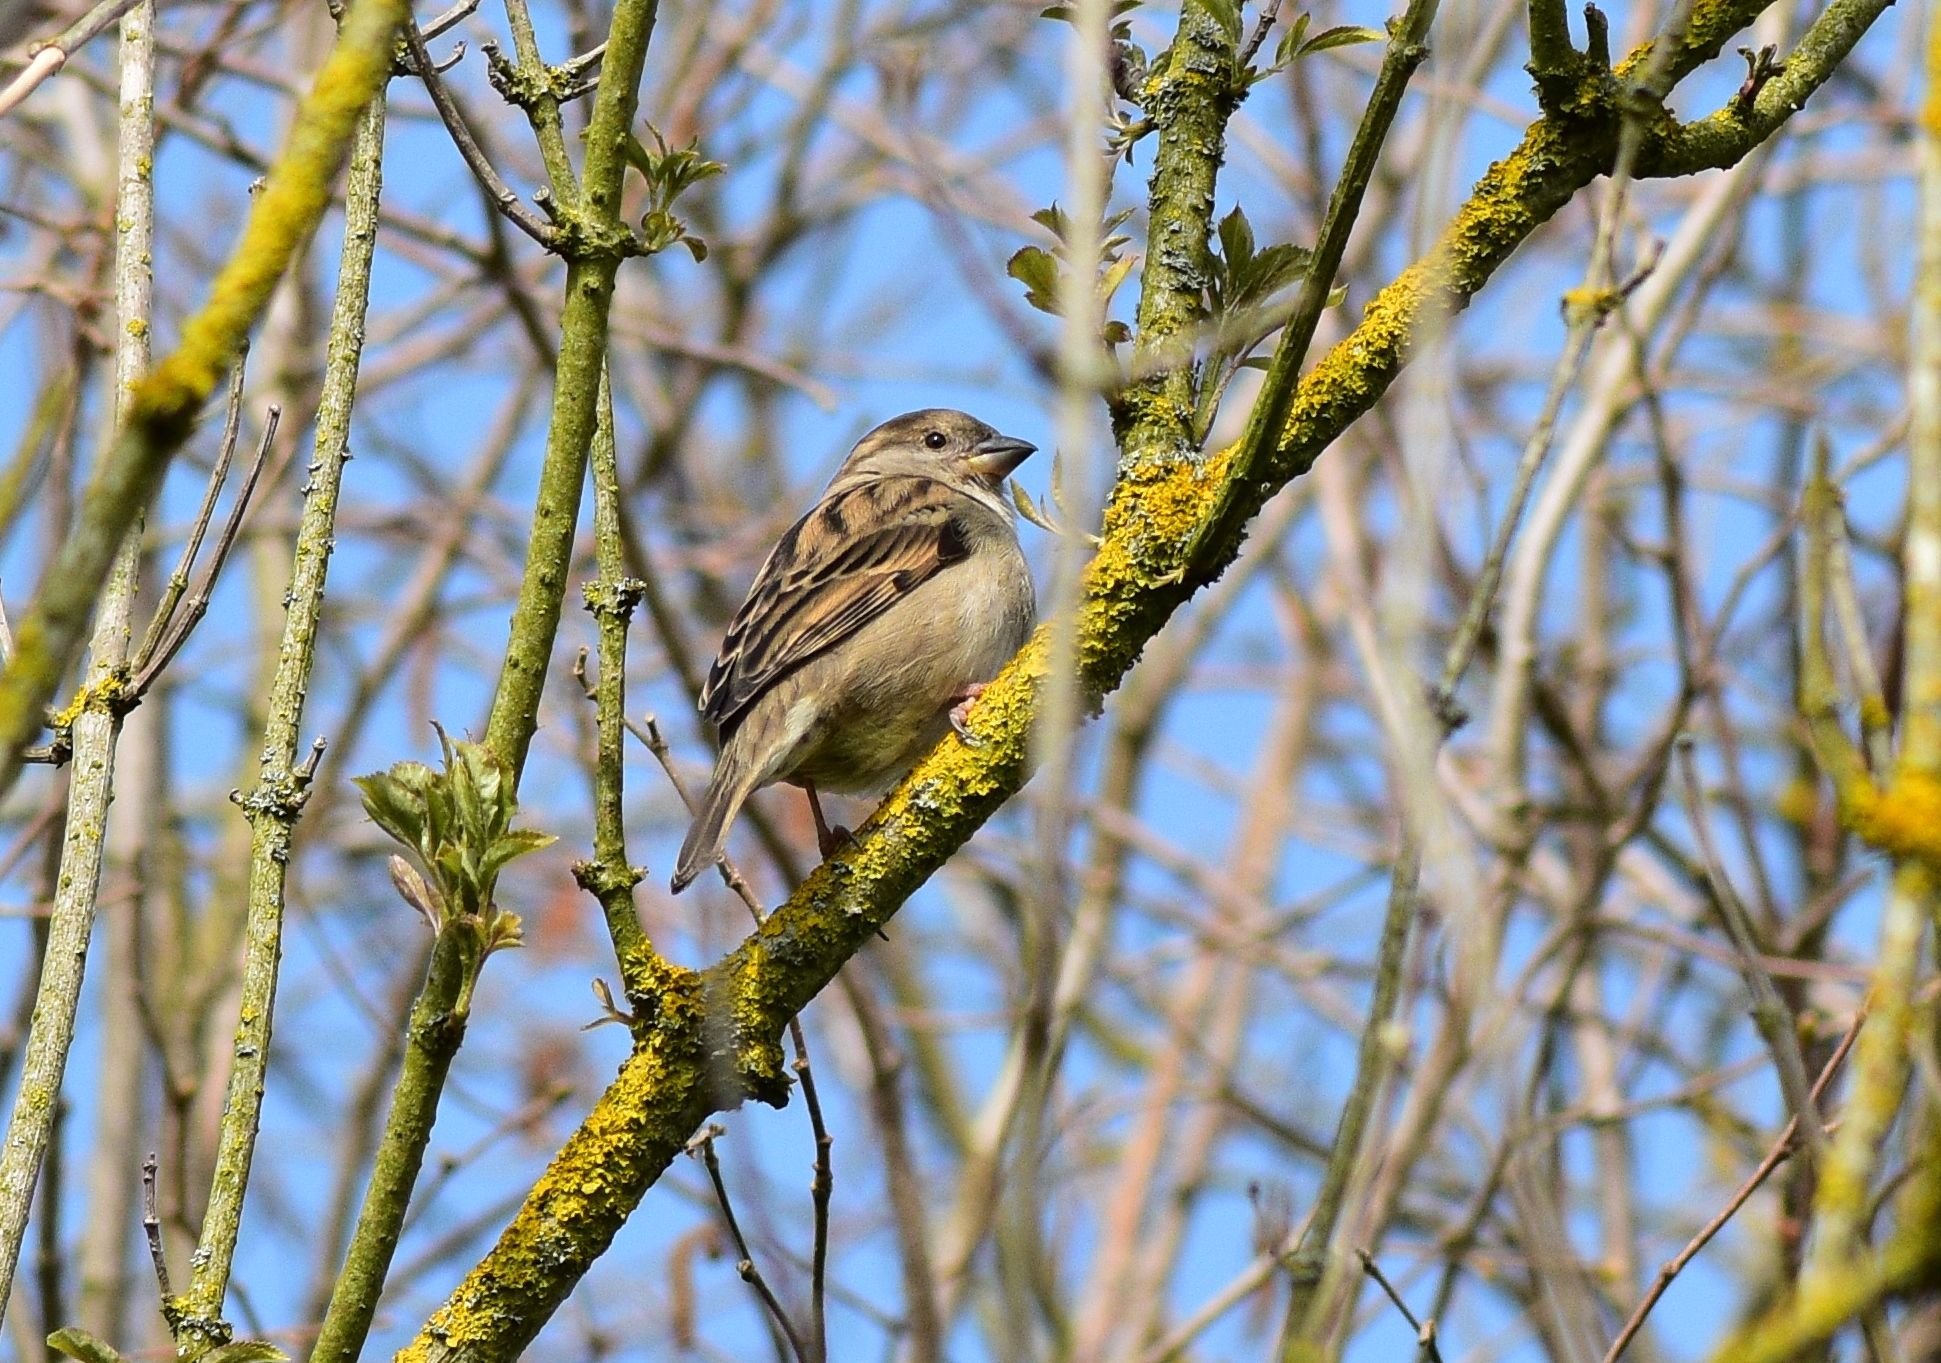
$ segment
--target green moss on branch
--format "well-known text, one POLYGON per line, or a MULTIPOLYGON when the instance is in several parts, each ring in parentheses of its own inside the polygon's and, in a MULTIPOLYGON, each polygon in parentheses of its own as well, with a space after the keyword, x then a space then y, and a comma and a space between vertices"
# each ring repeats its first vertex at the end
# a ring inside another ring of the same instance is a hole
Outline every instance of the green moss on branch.
POLYGON ((1224 156, 1226 127, 1243 89, 1237 70, 1237 32, 1229 30, 1201 0, 1185 0, 1173 44, 1140 93, 1146 114, 1157 130, 1159 143, 1150 184, 1148 245, 1142 269, 1134 372, 1147 375, 1114 401, 1115 428, 1128 463, 1170 459, 1196 451, 1193 429, 1197 382, 1193 340, 1203 321, 1216 179, 1224 156))

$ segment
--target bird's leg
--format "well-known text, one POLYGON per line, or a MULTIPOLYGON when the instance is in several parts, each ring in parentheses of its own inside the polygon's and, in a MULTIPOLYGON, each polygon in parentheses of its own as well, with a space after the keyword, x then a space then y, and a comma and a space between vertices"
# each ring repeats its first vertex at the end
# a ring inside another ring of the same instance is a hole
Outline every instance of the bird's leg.
POLYGON ((950 708, 947 715, 953 730, 961 740, 969 744, 972 740, 967 728, 969 709, 974 702, 988 687, 989 683, 980 682, 966 685, 953 692, 949 698, 950 708))
POLYGON ((814 783, 803 781, 802 786, 807 796, 817 835, 819 853, 825 860, 846 844, 854 841, 853 834, 845 827, 827 823, 814 783))

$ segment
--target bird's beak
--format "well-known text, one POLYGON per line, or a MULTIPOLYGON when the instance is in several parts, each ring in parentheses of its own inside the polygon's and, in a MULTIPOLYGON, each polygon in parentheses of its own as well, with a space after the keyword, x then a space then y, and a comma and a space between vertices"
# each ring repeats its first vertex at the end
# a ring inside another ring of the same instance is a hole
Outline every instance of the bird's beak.
POLYGON ((1034 445, 1026 441, 1002 435, 995 435, 976 444, 966 462, 974 473, 994 485, 999 484, 1037 449, 1034 445))

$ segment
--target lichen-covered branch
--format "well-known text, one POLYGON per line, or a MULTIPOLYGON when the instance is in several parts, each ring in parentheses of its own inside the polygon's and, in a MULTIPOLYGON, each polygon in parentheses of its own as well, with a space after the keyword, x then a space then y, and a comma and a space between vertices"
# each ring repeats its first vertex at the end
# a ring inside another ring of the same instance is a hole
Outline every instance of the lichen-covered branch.
POLYGON ((287 146, 255 198, 238 247, 216 277, 204 306, 186 322, 178 347, 137 386, 120 431, 88 486, 76 524, 46 570, 38 597, 16 630, 16 652, 0 677, 0 797, 10 790, 20 771, 21 754, 45 723, 45 708, 77 655, 116 550, 161 483, 165 470, 290 264, 320 222, 360 114, 390 69, 393 37, 408 8, 401 0, 356 0, 347 13, 335 47, 296 116, 287 146))
POLYGON ((1791 117, 1887 7, 1891 0, 1833 0, 1785 62, 1749 94, 1743 90, 1714 114, 1680 125, 1668 118, 1641 150, 1637 174, 1649 177, 1685 175, 1735 164, 1791 117))
POLYGON ((287 614, 267 709, 258 784, 238 801, 250 823, 251 841, 241 1005, 208 1205, 187 1293, 171 1310, 179 1348, 228 1343, 229 1330, 222 1312, 256 1140, 272 1028, 287 875, 295 824, 305 802, 322 742, 299 764, 300 724, 312 668, 334 535, 343 468, 349 457, 350 420, 362 350, 376 230, 385 119, 382 86, 360 115, 346 196, 345 235, 316 420, 315 441, 286 605, 287 614))
MULTIPOLYGON (((634 1052, 501 1237, 399 1358, 477 1362, 510 1359, 529 1341, 611 1240, 633 1207, 710 1112, 750 1097, 778 1103, 788 1092, 779 1040, 788 1022, 1023 782, 1047 663, 1047 631, 1041 630, 971 710, 968 743, 951 737, 925 759, 857 832, 856 840, 821 865, 733 955, 701 974, 660 966, 634 1052)), ((1376 296, 1358 326, 1297 386, 1286 419, 1243 478, 1229 453, 1129 462, 1107 507, 1101 548, 1088 569, 1077 634, 1079 685, 1091 700, 1113 691, 1170 614, 1229 563, 1254 512, 1376 403, 1406 364, 1418 317, 1463 307, 1520 244, 1611 163, 1621 123, 1613 91, 1649 58, 1649 43, 1591 88, 1567 125, 1539 119, 1512 153, 1490 169, 1432 250, 1376 296)), ((1651 70, 1672 82, 1711 57, 1764 7, 1761 0, 1720 0, 1696 7, 1674 52, 1651 70)), ((1800 63, 1800 100, 1827 77, 1852 42, 1825 44, 1800 63)))
MULTIPOLYGON (((53 1128, 75 1022, 98 899, 107 821, 122 712, 111 700, 126 666, 140 561, 139 519, 117 553, 94 623, 84 693, 93 698, 71 724, 72 770, 59 868, 21 1080, 0 1150, 0 1316, 5 1313, 37 1179, 53 1128)), ((123 17, 120 54, 122 71, 115 206, 115 417, 124 409, 149 362, 152 303, 153 182, 153 6, 141 3, 123 17)))
POLYGON ((1134 371, 1146 375, 1118 397, 1114 418, 1127 460, 1170 460, 1197 452, 1193 433, 1196 396, 1193 338, 1205 314, 1208 250, 1217 175, 1224 156, 1226 126, 1244 89, 1237 67, 1238 31, 1229 28, 1203 0, 1185 0, 1174 40, 1139 94, 1147 114, 1157 129, 1159 143, 1150 184, 1148 246, 1142 270, 1134 371))
MULTIPOLYGON (((1912 320, 1908 510, 1903 546, 1905 640, 1899 753, 1888 785, 1879 789, 1842 725, 1823 631, 1836 519, 1844 515, 1820 450, 1805 499, 1807 549, 1801 575, 1800 703, 1847 828, 1895 860, 1884 908, 1867 1022, 1858 1039, 1852 1086, 1815 1192, 1816 1235, 1795 1289, 1723 1357, 1792 1358, 1849 1323, 1877 1315, 1885 1297, 1941 1279, 1941 1176, 1931 1158, 1916 1165, 1897 1231, 1881 1253, 1869 1245, 1882 1147, 1905 1102, 1915 1029, 1924 1025, 1915 995, 1925 928, 1941 904, 1941 740, 1941 85, 1941 27, 1930 20, 1927 51, 1928 94, 1922 121, 1919 249, 1912 320)), ((1750 104, 1796 75, 1794 57, 1750 104)))

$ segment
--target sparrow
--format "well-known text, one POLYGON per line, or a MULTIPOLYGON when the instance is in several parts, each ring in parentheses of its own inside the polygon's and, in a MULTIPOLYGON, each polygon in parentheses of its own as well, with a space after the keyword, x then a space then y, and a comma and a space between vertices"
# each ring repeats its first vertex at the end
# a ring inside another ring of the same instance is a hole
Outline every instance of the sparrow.
POLYGON ((958 410, 926 408, 885 421, 857 442, 815 505, 778 540, 733 619, 698 701, 701 712, 717 729, 722 747, 679 855, 670 885, 676 894, 721 857, 728 829, 752 792, 777 781, 805 789, 825 857, 835 844, 817 798, 818 789, 857 794, 885 792, 954 726, 961 729, 967 706, 1025 642, 1036 619, 1034 587, 1002 485, 1035 448, 958 410))

